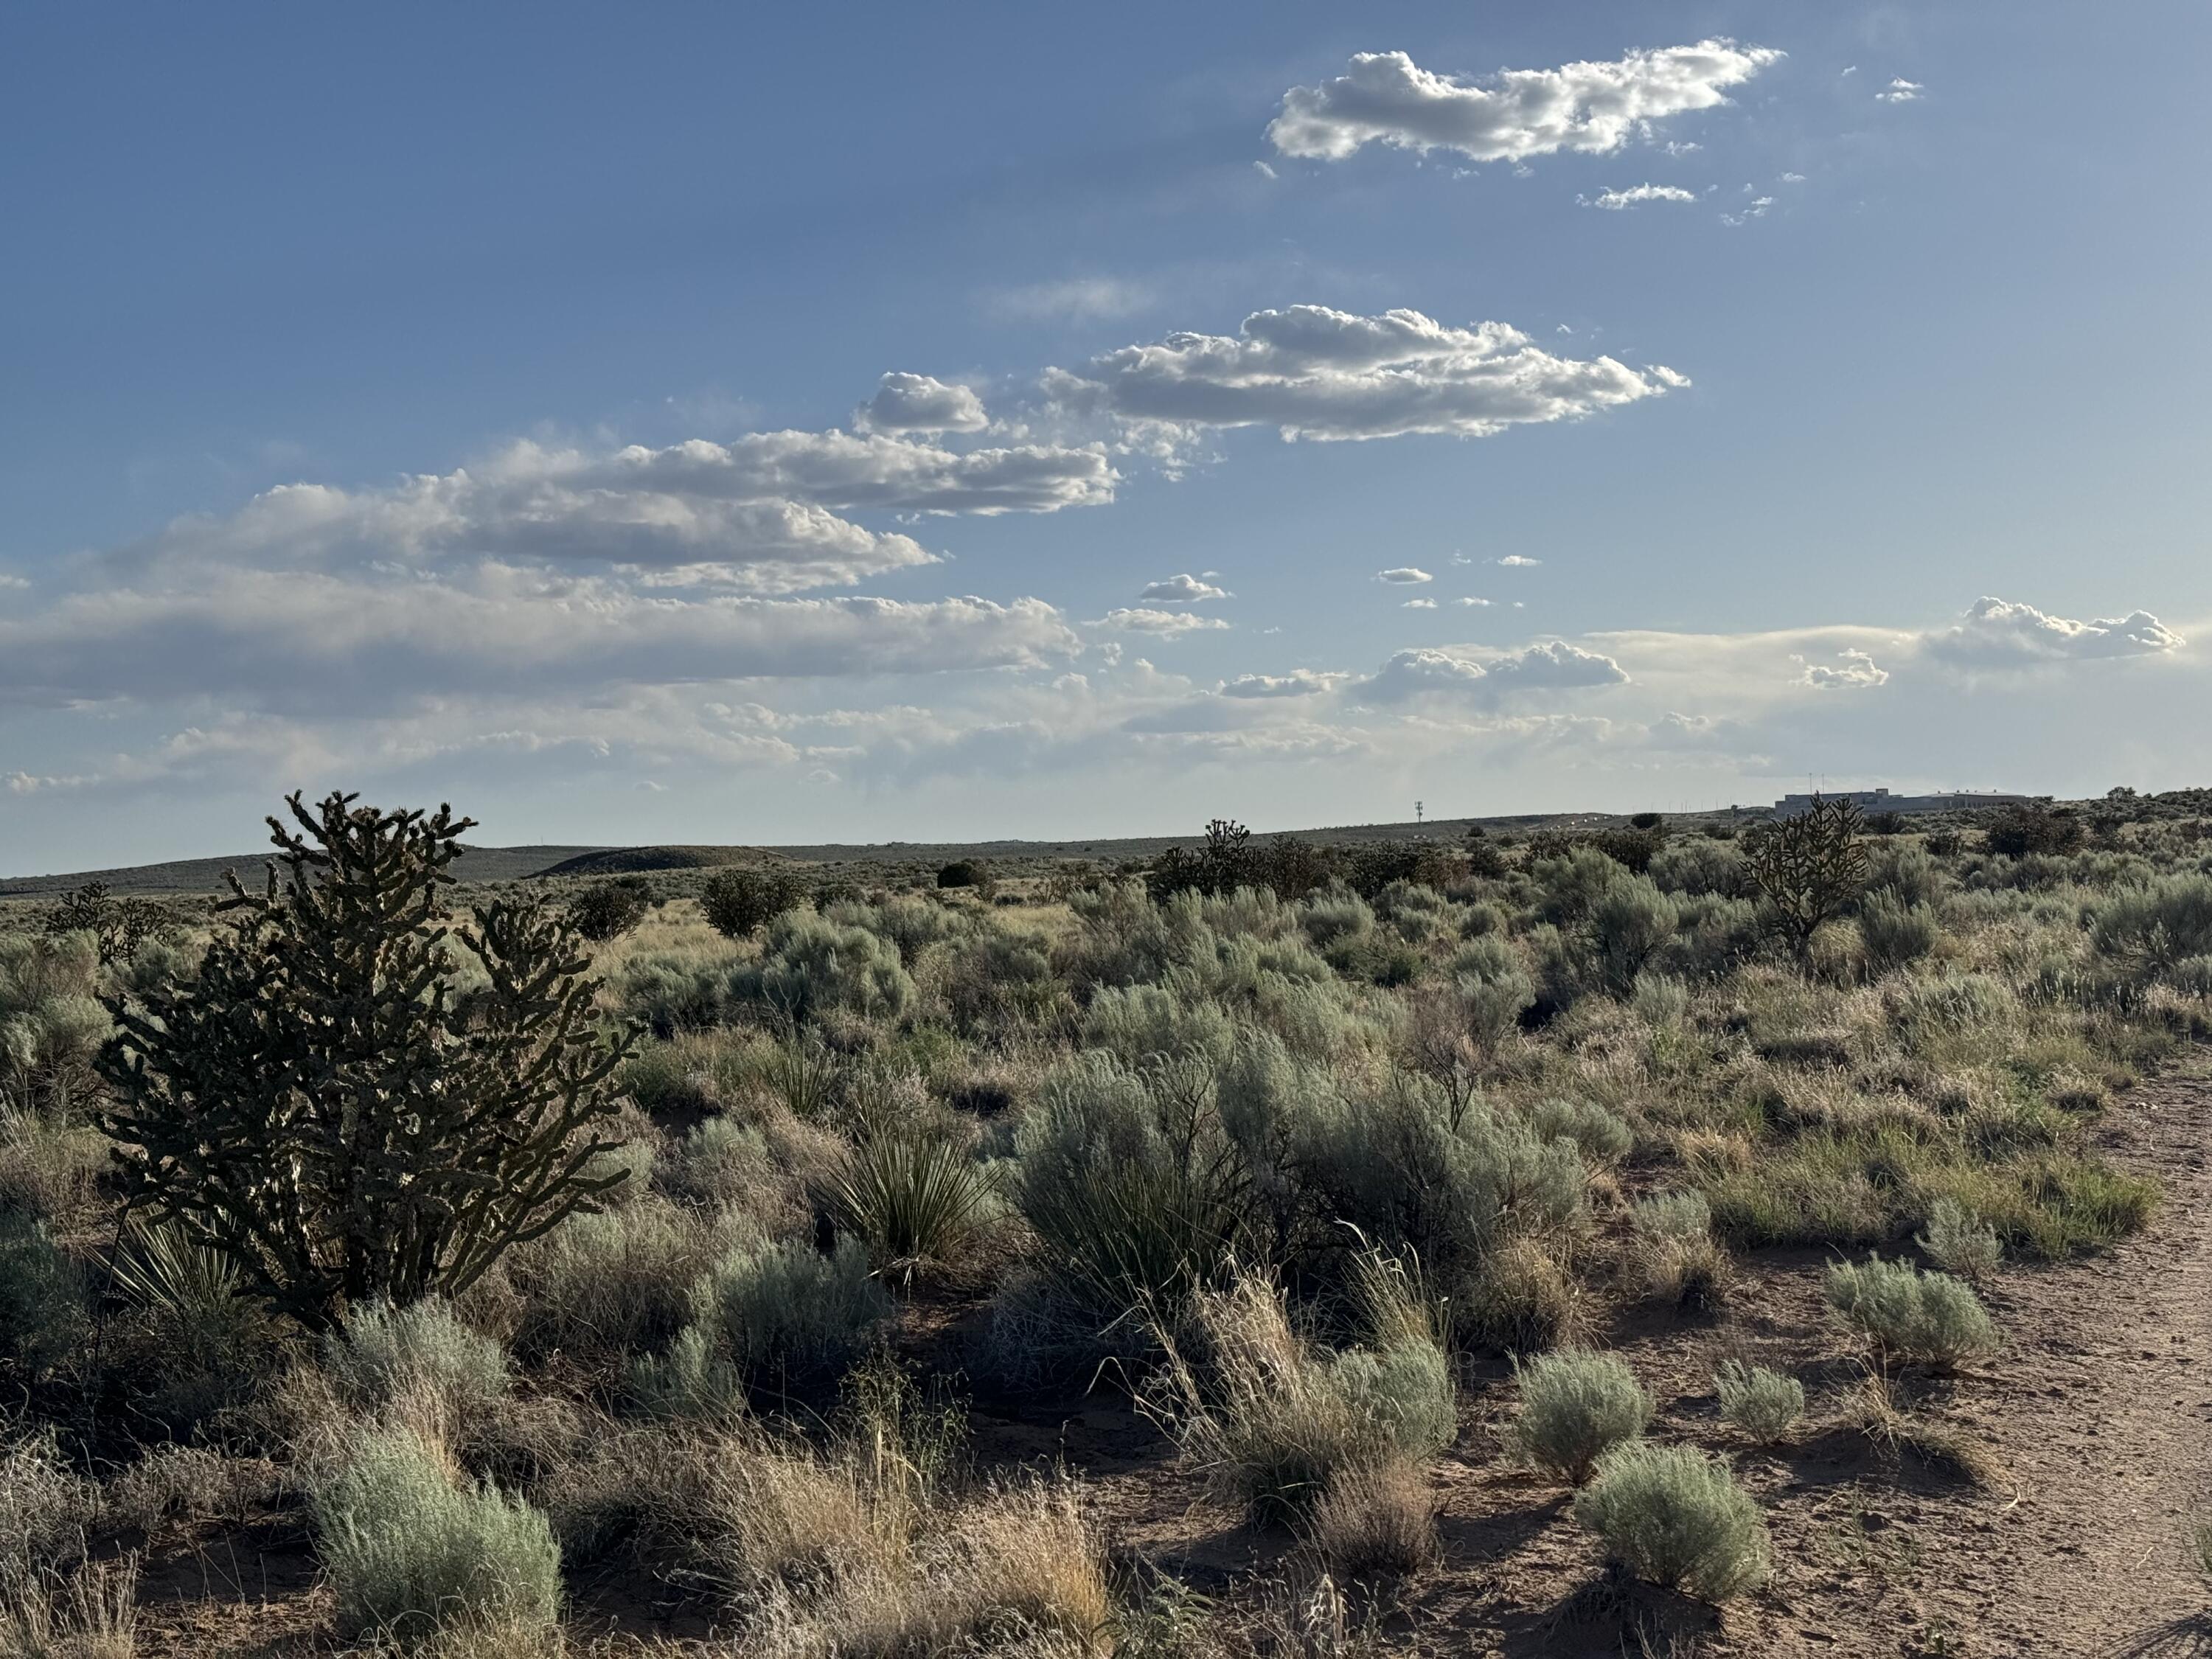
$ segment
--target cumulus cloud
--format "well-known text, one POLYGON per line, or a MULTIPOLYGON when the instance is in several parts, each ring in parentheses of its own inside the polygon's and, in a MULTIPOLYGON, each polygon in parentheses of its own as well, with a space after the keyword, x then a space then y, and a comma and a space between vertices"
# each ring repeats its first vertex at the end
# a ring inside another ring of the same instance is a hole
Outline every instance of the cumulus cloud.
POLYGON ((1146 585, 1138 596, 1140 600, 1169 603, 1196 603, 1231 597, 1226 590, 1193 575, 1186 573, 1146 585))
POLYGON ((1886 89, 1875 94, 1875 100, 1889 103, 1898 103, 1917 100, 1924 94, 1924 86, 1899 77, 1893 80, 1886 89))
POLYGON ((1285 439, 1353 440, 1420 434, 1487 437, 1516 424, 1576 418, 1686 385, 1686 378, 1662 366, 1638 372, 1607 356, 1584 361, 1554 356, 1515 328, 1494 321, 1455 328, 1407 308, 1365 317, 1310 304, 1252 313, 1234 337, 1176 332, 1156 344, 1127 346, 1094 359, 1079 372, 1052 368, 1043 380, 1052 405, 1069 416, 1103 416, 1176 428, 1277 426, 1285 439))
POLYGON ((1516 652, 1483 659, 1438 647, 1400 651, 1359 688, 1362 696, 1371 702, 1393 703, 1438 696, 1489 703, 1516 693, 1623 684, 1629 678, 1615 659, 1559 640, 1530 645, 1516 652))
POLYGON ((1251 699, 1271 699, 1310 696, 1329 691, 1351 677, 1344 674, 1300 668, 1281 676, 1247 673, 1224 683, 1219 688, 1220 696, 1251 699))
POLYGON ((1370 142, 1423 152, 1441 147, 1478 161, 1520 161, 1562 150, 1612 152, 1668 118, 1726 104, 1725 92, 1782 57, 1779 52, 1717 38, 1664 50, 1631 52, 1616 61, 1571 63, 1557 69, 1505 70, 1477 82, 1422 70, 1403 52, 1355 54, 1343 75, 1316 86, 1291 88, 1266 136, 1285 155, 1341 161, 1370 142))
POLYGON ((1869 689, 1886 684, 1891 677, 1888 671, 1879 666, 1869 652, 1855 649, 1839 651, 1834 665, 1808 663, 1801 657, 1793 659, 1803 665, 1799 684, 1822 690, 1849 690, 1869 689))
POLYGON ((1409 585, 1425 584, 1434 580, 1431 574, 1415 567, 1409 566, 1389 568, 1377 572, 1376 580, 1387 584, 1409 585))
POLYGON ((1460 606, 1487 608, 1493 605, 1493 601, 1486 598, 1463 596, 1455 599, 1455 604, 1460 606))
POLYGON ((1402 602, 1401 608, 1413 609, 1434 610, 1437 609, 1437 602, 1431 599, 1415 599, 1402 602))
POLYGON ((1598 209, 1616 211, 1650 203, 1694 203, 1697 199, 1695 192, 1677 186, 1646 183, 1625 189, 1606 189, 1595 197, 1577 196, 1578 204, 1598 209))
POLYGON ((2139 610, 2122 617, 2079 621, 2047 614, 2031 605, 1985 596, 1971 607, 1958 625, 1929 636, 1926 647, 1929 654, 1942 662, 1965 668, 2018 667, 2042 663, 2160 654, 2179 650, 2187 641, 2150 613, 2139 610))
POLYGON ((1218 617, 1203 617, 1187 611, 1167 611, 1155 608, 1115 608, 1088 625, 1110 629, 1117 631, 1150 634, 1165 638, 1193 632, 1227 629, 1231 624, 1218 617))
POLYGON ((890 434, 910 432, 977 432, 989 426, 988 418, 979 396, 968 386, 948 384, 923 374, 895 372, 884 374, 874 398, 858 413, 854 424, 863 429, 890 434))
POLYGON ((1499 566, 1510 568, 1534 568, 1541 565, 1542 560, 1534 557, 1516 554, 1503 556, 1493 562, 1499 566))

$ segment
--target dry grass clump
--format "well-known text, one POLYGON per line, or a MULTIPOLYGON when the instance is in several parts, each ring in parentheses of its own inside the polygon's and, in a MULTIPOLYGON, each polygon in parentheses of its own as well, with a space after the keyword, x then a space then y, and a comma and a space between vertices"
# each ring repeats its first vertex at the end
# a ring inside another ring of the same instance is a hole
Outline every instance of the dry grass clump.
POLYGON ((1333 1480, 1305 1518, 1304 1534, 1309 1548, 1328 1571, 1344 1580, 1401 1577, 1418 1571, 1437 1559, 1437 1500, 1421 1468, 1409 1458, 1345 1469, 1333 1480))
POLYGON ((1693 1448, 1638 1443, 1619 1447, 1604 1457, 1591 1484, 1577 1493, 1573 1509, 1577 1521, 1602 1540, 1609 1557, 1651 1583, 1682 1589, 1707 1601, 1718 1602, 1764 1582, 1771 1568, 1768 1532, 1758 1505, 1738 1485, 1724 1463, 1693 1448))
POLYGON ((516 1347, 526 1358, 561 1352, 590 1358, 613 1358, 664 1344, 680 1327, 688 1311, 690 1290, 711 1258, 717 1241, 713 1222, 649 1194, 618 1208, 571 1216, 545 1236, 514 1252, 507 1270, 524 1298, 514 1334, 516 1347))
POLYGON ((1748 1366, 1734 1359, 1723 1361, 1714 1374, 1714 1388, 1723 1420, 1740 1429, 1759 1444, 1771 1444, 1784 1437, 1805 1413, 1805 1389, 1798 1380, 1762 1366, 1748 1366))
POLYGON ((1732 1275, 1729 1256, 1711 1232, 1710 1207, 1702 1194, 1692 1191, 1657 1193, 1639 1200, 1632 1213, 1647 1292, 1655 1301, 1684 1310, 1715 1310, 1725 1303, 1732 1275))
POLYGON ((826 1449, 752 1430, 721 1436, 703 1448, 711 1468, 680 1523, 694 1534, 700 1578, 746 1614, 760 1650, 844 1659, 891 1659, 927 1653, 1110 1652, 1114 1609, 1103 1549, 1065 1482, 1015 1482, 952 1493, 933 1457, 896 1424, 864 1420, 826 1449))
POLYGON ((1468 1334, 1510 1352, 1538 1352, 1571 1342, 1580 1327, 1583 1312, 1580 1289, 1553 1249, 1540 1237, 1523 1235, 1502 1241, 1485 1255, 1461 1303, 1460 1316, 1468 1334))
POLYGON ((2001 1340, 1995 1324, 1968 1284, 1947 1273, 1923 1272, 1905 1262, 1886 1261, 1877 1255, 1864 1263, 1835 1263, 1827 1269, 1823 1289, 1829 1304, 1870 1340, 1883 1359, 1948 1370, 1962 1359, 1994 1350, 2001 1340))
POLYGON ((137 1652, 137 1560, 132 1556, 110 1561, 82 1563, 67 1572, 40 1568, 20 1558, 0 1555, 0 1654, 6 1659, 133 1659, 137 1652))
POLYGON ((265 1458, 228 1456, 204 1447, 171 1444, 157 1447, 106 1480, 99 1501, 106 1522, 150 1533, 163 1521, 173 1518, 191 1524, 241 1514, 248 1506, 275 1495, 283 1477, 276 1465, 265 1458))
POLYGON ((379 1413, 402 1404, 442 1412, 445 1420, 464 1432, 500 1410, 513 1380, 507 1356, 500 1342, 468 1328, 444 1299, 433 1297, 398 1308, 377 1303, 356 1310, 323 1345, 323 1368, 342 1401, 356 1409, 379 1413))
POLYGON ((1614 1354, 1568 1349, 1514 1364, 1522 1397, 1522 1412, 1506 1432, 1510 1446, 1525 1462, 1577 1486, 1587 1480, 1606 1451, 1640 1437, 1653 1413, 1651 1400, 1625 1359, 1614 1354))
POLYGON ((1913 1411, 1900 1401, 1893 1382, 1878 1372, 1869 1371, 1849 1395, 1839 1417, 1844 1425, 1864 1436, 1876 1448, 1893 1459, 1908 1451, 1929 1467, 1949 1473, 1981 1488, 1996 1488, 2005 1480, 2005 1467, 1991 1449, 1961 1430, 1913 1411))
POLYGON ((1456 1393, 1431 1311, 1413 1277, 1370 1257, 1359 1280, 1373 1346, 1333 1352, 1316 1348, 1292 1330, 1282 1292, 1258 1274, 1241 1274, 1227 1289, 1195 1297, 1189 1310, 1190 1353, 1164 1331, 1164 1383, 1146 1407, 1174 1433, 1188 1457, 1261 1522, 1302 1518, 1350 1471, 1433 1456, 1456 1437, 1456 1393))

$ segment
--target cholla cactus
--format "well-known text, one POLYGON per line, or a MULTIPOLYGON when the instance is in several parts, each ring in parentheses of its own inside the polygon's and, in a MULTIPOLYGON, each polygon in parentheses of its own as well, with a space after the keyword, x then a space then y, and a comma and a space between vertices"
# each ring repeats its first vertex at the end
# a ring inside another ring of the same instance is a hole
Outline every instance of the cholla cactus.
POLYGON ((442 893, 470 819, 353 807, 356 796, 333 793, 310 812, 296 793, 287 800, 300 830, 269 819, 278 855, 258 895, 230 878, 234 926, 216 937, 192 983, 112 1004, 119 1030, 99 1063, 116 1097, 104 1120, 135 1201, 237 1261, 244 1290, 313 1329, 329 1329, 353 1305, 465 1291, 507 1246, 541 1235, 624 1177, 595 1161, 620 1145, 599 1135, 615 1108, 609 1080, 628 1043, 599 1030, 586 955, 564 921, 533 902, 493 903, 474 925, 451 926, 442 893), (449 940, 478 959, 486 982, 457 994, 449 940))

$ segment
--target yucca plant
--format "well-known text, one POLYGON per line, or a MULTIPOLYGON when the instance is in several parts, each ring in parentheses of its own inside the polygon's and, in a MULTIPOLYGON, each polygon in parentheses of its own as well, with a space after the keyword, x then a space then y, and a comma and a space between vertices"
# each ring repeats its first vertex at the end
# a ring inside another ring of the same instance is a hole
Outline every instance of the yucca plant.
POLYGON ((972 1158, 966 1149, 945 1135, 888 1132, 865 1141, 829 1186, 830 1204, 839 1222, 866 1243, 880 1272, 910 1282, 918 1269, 950 1265, 974 1239, 991 1211, 996 1191, 988 1171, 972 1158))

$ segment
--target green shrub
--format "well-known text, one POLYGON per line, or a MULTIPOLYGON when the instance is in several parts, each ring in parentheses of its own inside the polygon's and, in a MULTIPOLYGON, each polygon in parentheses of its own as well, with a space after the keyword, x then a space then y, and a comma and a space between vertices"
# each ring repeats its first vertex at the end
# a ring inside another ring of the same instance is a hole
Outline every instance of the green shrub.
POLYGON ((693 1322, 717 1352, 726 1355, 753 1387, 775 1391, 816 1386, 839 1375, 862 1350, 890 1310, 890 1298, 870 1271, 867 1252, 857 1240, 847 1237, 827 1256, 798 1243, 739 1245, 718 1261, 692 1293, 693 1322))
POLYGON ((973 889, 981 890, 987 898, 995 885, 986 864, 981 860, 966 859, 950 861, 939 868, 935 880, 939 890, 973 889))
POLYGON ((963 1254, 989 1216, 995 1194, 989 1173, 963 1145, 944 1135, 893 1131, 864 1139, 830 1186, 830 1198, 839 1222, 862 1238, 883 1270, 908 1277, 917 1267, 951 1265, 963 1254))
POLYGON ((1618 877, 1605 889, 1589 911, 1588 924, 1594 961, 1605 988, 1615 995, 1627 995, 1642 970, 1673 938, 1680 917, 1674 902, 1643 876, 1618 877))
POLYGON ((1741 1429, 1762 1445, 1781 1439, 1802 1419, 1805 1406, 1805 1389, 1796 1379, 1761 1366, 1748 1366, 1733 1359, 1723 1362, 1714 1375, 1714 1388, 1723 1420, 1741 1429))
POLYGON ((1857 921, 1869 969, 1876 974, 1888 973, 1929 955, 1942 935, 1935 912, 1923 904, 1908 904, 1890 890, 1881 890, 1869 896, 1860 908, 1857 921))
POLYGON ((1587 1480, 1604 1452, 1641 1436, 1652 1414, 1651 1400, 1626 1362, 1616 1354, 1565 1349, 1514 1364, 1522 1398, 1522 1411, 1508 1431, 1509 1444, 1523 1460, 1576 1486, 1587 1480))
POLYGON ((351 1313, 341 1331, 325 1334, 322 1350, 325 1370, 343 1398, 357 1407, 376 1411, 412 1396, 426 1395, 443 1403, 460 1422, 481 1421, 497 1410, 511 1382, 507 1358, 499 1342, 464 1325, 448 1304, 434 1297, 400 1308, 374 1303, 351 1313))
POLYGON ((57 1247, 45 1223, 16 1212, 0 1210, 0 1358, 38 1377, 81 1351, 89 1334, 90 1322, 83 1276, 76 1264, 57 1247))
POLYGON ((740 965, 731 975, 731 990, 738 1000, 801 1024, 834 1012, 896 1020, 912 1007, 916 993, 893 945, 862 927, 838 925, 810 911, 791 911, 772 921, 760 961, 740 965))
POLYGON ((1945 1273, 1925 1273, 1905 1262, 1887 1261, 1876 1255, 1865 1263, 1835 1263, 1828 1268, 1823 1285, 1826 1300, 1850 1323, 1867 1334, 1887 1358, 1942 1368, 1996 1347, 2000 1339, 1995 1325, 1969 1285, 1945 1273))
POLYGON ((626 876, 590 882, 568 906, 567 915, 571 926, 585 939, 595 943, 605 943, 633 930, 643 921, 653 905, 650 884, 641 876, 626 876))
POLYGON ((2088 915, 2091 942, 2099 953, 2127 960, 2148 971, 2166 971, 2187 960, 2212 954, 2212 876, 2192 873, 2160 878, 2139 886, 2124 887, 2098 902, 2088 915))
POLYGON ((1705 1196, 1696 1191, 1658 1191, 1638 1200, 1632 1212, 1632 1223, 1638 1235, 1651 1239, 1685 1240, 1698 1237, 1710 1232, 1712 1214, 1705 1196))
POLYGON ((1724 1464, 1694 1448, 1638 1443, 1620 1447, 1605 1456, 1592 1483, 1576 1496, 1576 1519, 1602 1541, 1609 1556, 1640 1577, 1717 1602, 1765 1582, 1771 1567, 1766 1526, 1755 1501, 1741 1490, 1724 1464))
POLYGON ((234 880, 229 926, 216 933, 191 983, 126 1004, 99 1065, 114 1097, 99 1121, 115 1141, 128 1197, 237 1261, 247 1291, 315 1331, 328 1330, 353 1304, 464 1292, 511 1246, 592 1203, 620 1177, 582 1173, 590 1158, 617 1145, 597 1134, 617 1108, 611 1079, 629 1039, 608 1040, 586 957, 573 929, 538 902, 492 901, 471 921, 453 925, 446 898, 468 819, 354 807, 354 797, 334 793, 311 813, 296 793, 287 800, 300 831, 270 820, 277 855, 264 892, 250 895, 234 880), (454 946, 473 960, 481 979, 458 975, 454 946))
POLYGON ((489 1486, 455 1487, 434 1453, 409 1431, 358 1431, 341 1466, 312 1496, 320 1556, 337 1594, 339 1630, 347 1638, 375 1635, 411 1650, 449 1627, 498 1626, 551 1630, 560 1601, 559 1551, 544 1515, 489 1486))
POLYGON ((1627 1122, 1594 1102, 1553 1097, 1539 1102, 1530 1111, 1530 1121, 1536 1133, 1547 1141, 1571 1141, 1590 1164, 1600 1165, 1618 1162, 1634 1148, 1634 1134, 1627 1122))
POLYGON ((704 918, 715 931, 730 939, 744 939, 805 901, 804 885, 793 873, 776 867, 755 869, 727 868, 715 872, 702 885, 700 902, 704 918))
POLYGON ((2002 1261, 2002 1247, 1994 1229, 1962 1206, 1955 1199, 1939 1197, 1929 1208, 1925 1231, 1917 1237, 1916 1243, 1941 1269, 1970 1280, 1979 1280, 1993 1273, 2002 1261))
POLYGON ((1251 1222, 1248 1178, 1213 1099, 1210 1075, 1184 1064, 1133 1072, 1108 1053, 1082 1054, 1046 1078, 1038 1103, 1018 1127, 1016 1201, 1043 1247, 1042 1265, 1066 1296, 1103 1322, 1112 1323, 1148 1300, 1175 1302, 1215 1279, 1234 1256, 1251 1222))

